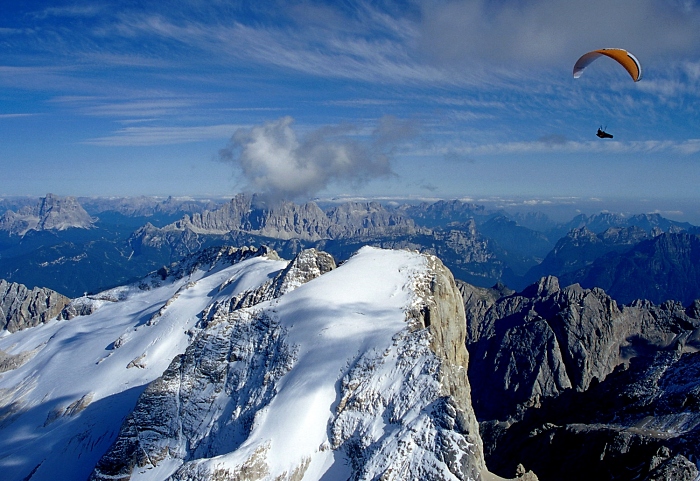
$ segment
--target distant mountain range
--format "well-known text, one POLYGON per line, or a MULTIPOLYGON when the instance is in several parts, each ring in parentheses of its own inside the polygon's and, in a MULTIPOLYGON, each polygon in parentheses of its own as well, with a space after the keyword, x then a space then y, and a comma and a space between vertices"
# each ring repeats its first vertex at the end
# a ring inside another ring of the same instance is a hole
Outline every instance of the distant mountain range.
POLYGON ((7 210, 0 221, 0 278, 30 286, 50 287, 71 297, 117 285, 178 260, 205 247, 220 245, 267 245, 289 258, 306 248, 321 248, 342 262, 363 245, 391 248, 408 248, 439 256, 459 279, 485 288, 499 282, 519 290, 547 275, 555 275, 565 282, 580 283, 583 288, 603 287, 617 300, 624 303, 643 297, 658 303, 671 299, 687 303, 700 296, 695 254, 672 247, 681 241, 691 250, 700 228, 652 214, 625 216, 608 213, 578 216, 566 223, 557 223, 540 213, 510 215, 502 211, 491 211, 480 205, 455 200, 415 204, 387 205, 376 202, 352 202, 324 206, 311 202, 301 205, 289 202, 271 203, 259 195, 240 194, 226 202, 147 198, 85 199, 61 198, 49 195, 31 207, 26 204, 17 211, 7 210), (684 236, 683 240, 653 243, 661 235, 684 236), (644 254, 645 241, 657 246, 655 255, 644 254), (667 267, 657 265, 662 257, 667 267))

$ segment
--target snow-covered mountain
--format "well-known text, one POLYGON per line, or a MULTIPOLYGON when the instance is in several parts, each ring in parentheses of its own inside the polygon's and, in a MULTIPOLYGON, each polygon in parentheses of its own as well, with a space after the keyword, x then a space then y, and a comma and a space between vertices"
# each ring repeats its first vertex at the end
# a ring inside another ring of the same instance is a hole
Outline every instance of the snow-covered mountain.
POLYGON ((437 258, 406 251, 389 251, 367 247, 337 268, 330 255, 314 250, 303 251, 291 262, 280 260, 272 250, 248 248, 211 249, 134 284, 72 301, 73 319, 55 321, 0 337, 0 353, 7 369, 0 374, 0 472, 5 480, 109 479, 158 480, 242 480, 429 479, 433 480, 494 479, 486 470, 478 428, 471 404, 467 371, 466 330, 463 303, 453 277, 437 258))

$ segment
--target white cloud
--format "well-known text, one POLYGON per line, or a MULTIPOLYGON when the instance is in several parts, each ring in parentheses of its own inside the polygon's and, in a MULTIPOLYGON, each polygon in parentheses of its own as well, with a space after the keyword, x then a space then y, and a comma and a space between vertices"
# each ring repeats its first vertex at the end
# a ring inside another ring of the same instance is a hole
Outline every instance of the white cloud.
POLYGON ((402 140, 416 134, 411 124, 391 118, 384 118, 369 137, 364 139, 358 137, 357 128, 347 125, 325 127, 306 133, 301 139, 292 127, 293 121, 292 117, 284 117, 249 129, 240 129, 234 133, 228 146, 220 151, 221 160, 232 163, 239 169, 255 191, 266 193, 275 198, 293 199, 312 196, 334 182, 352 185, 358 185, 375 178, 392 175, 391 160, 395 148, 402 140))
POLYGON ((120 98, 113 97, 84 95, 80 96, 58 96, 51 99, 51 103, 70 107, 76 109, 84 115, 114 118, 122 120, 126 119, 135 120, 178 115, 199 106, 203 102, 207 102, 206 98, 200 98, 185 95, 177 96, 169 96, 162 92, 151 92, 152 97, 146 92, 125 91, 120 98))
POLYGON ((700 152, 700 139, 690 139, 675 145, 675 150, 683 154, 691 155, 700 152))
POLYGON ((237 60, 265 66, 271 66, 324 77, 341 78, 391 84, 413 82, 437 84, 455 83, 454 73, 427 64, 421 60, 413 45, 417 32, 415 23, 400 19, 391 19, 375 10, 368 9, 358 18, 345 18, 345 23, 333 22, 329 26, 316 21, 295 25, 294 29, 273 25, 248 25, 235 20, 214 25, 194 20, 176 22, 162 15, 121 15, 119 24, 102 30, 102 36, 117 35, 129 38, 143 37, 162 40, 193 48, 212 61, 227 63, 237 60))

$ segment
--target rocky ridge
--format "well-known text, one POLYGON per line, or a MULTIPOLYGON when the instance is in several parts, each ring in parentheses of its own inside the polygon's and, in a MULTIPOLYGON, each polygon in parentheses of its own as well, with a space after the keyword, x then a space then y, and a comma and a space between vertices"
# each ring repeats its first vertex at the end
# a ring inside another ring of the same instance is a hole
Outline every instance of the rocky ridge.
POLYGON ((541 263, 531 269, 525 277, 534 281, 545 275, 553 275, 558 277, 587 267, 597 259, 608 253, 621 252, 628 250, 638 243, 651 237, 646 231, 637 226, 625 227, 609 227, 605 230, 597 234, 584 225, 570 231, 556 243, 555 247, 548 253, 541 263))
POLYGON ((589 479, 618 476, 627 470, 635 472, 639 479, 655 479, 653 473, 663 463, 669 464, 680 470, 698 460, 697 441, 700 434, 700 407, 695 400, 700 389, 700 378, 692 375, 700 365, 700 299, 685 307, 676 301, 656 305, 646 300, 620 306, 600 288, 584 289, 577 285, 560 288, 558 278, 546 277, 519 293, 461 285, 467 316, 467 344, 471 355, 469 373, 473 388, 472 401, 481 423, 487 463, 500 474, 507 474, 515 468, 512 456, 525 454, 530 467, 543 479, 589 479))
MULTIPOLYGON (((481 283, 500 278, 508 267, 503 257, 504 252, 492 241, 480 233, 474 220, 468 220, 462 224, 431 230, 397 220, 385 209, 379 205, 353 204, 340 206, 327 212, 327 219, 340 217, 346 220, 331 225, 327 231, 316 231, 312 234, 304 234, 297 238, 283 238, 265 237, 250 231, 236 230, 219 234, 199 233, 181 221, 161 228, 147 224, 133 233, 128 242, 136 254, 149 251, 169 251, 171 260, 179 258, 213 243, 219 243, 236 245, 256 243, 265 243, 287 257, 292 257, 305 248, 314 248, 326 251, 342 262, 363 245, 368 245, 388 249, 411 249, 438 256, 449 265, 455 276, 471 282, 481 283), (317 240, 308 240, 318 238, 323 233, 323 237, 317 240)), ((521 258, 514 259, 511 255, 508 259, 518 264, 523 263, 521 258)), ((278 235, 273 232, 266 232, 270 235, 278 235)))
MULTIPOLYGON (((458 278, 479 286, 487 286, 500 282, 519 290, 545 275, 556 275, 566 283, 580 282, 584 287, 600 286, 619 301, 628 303, 636 285, 659 285, 663 288, 643 295, 658 303, 670 298, 685 301, 695 295, 674 289, 664 289, 663 272, 654 273, 644 266, 636 265, 637 245, 662 233, 698 232, 692 225, 667 220, 658 215, 623 216, 606 213, 588 217, 580 216, 568 224, 555 224, 542 215, 518 216, 457 200, 398 206, 373 202, 348 202, 341 204, 317 204, 269 203, 261 196, 240 194, 224 204, 205 200, 137 198, 129 199, 81 199, 92 213, 103 217, 89 233, 78 229, 14 239, 2 235, 1 277, 30 285, 41 285, 76 296, 128 281, 160 265, 171 263, 202 249, 216 245, 268 245, 286 258, 291 258, 305 248, 322 249, 342 262, 364 244, 385 248, 408 248, 439 256, 458 278), (604 269, 605 263, 627 266, 631 263, 646 280, 626 279, 622 267, 616 270, 604 269), (555 246, 556 234, 566 227, 575 229, 555 246), (152 223, 143 225, 146 215, 152 223)), ((20 211, 20 203, 8 204, 20 211)))
POLYGON ((662 233, 634 244, 621 252, 609 253, 598 258, 585 267, 561 276, 563 283, 579 283, 585 287, 599 286, 621 303, 630 303, 637 299, 645 299, 659 304, 671 299, 688 305, 700 296, 700 235, 683 232, 678 233, 662 233))
POLYGON ((207 200, 172 197, 162 198, 143 196, 136 197, 109 198, 97 197, 79 197, 78 201, 87 211, 92 213, 115 212, 126 216, 141 217, 150 217, 156 215, 175 215, 179 214, 201 212, 207 209, 214 210, 221 202, 207 200))
POLYGON ((605 231, 610 228, 622 228, 635 227, 644 231, 650 235, 657 235, 662 232, 668 232, 675 233, 694 230, 696 227, 686 222, 679 222, 670 220, 663 217, 659 213, 647 214, 625 215, 606 212, 590 215, 580 214, 569 222, 564 224, 560 227, 564 233, 584 227, 597 234, 605 231))
POLYGON ((30 290, 22 284, 12 283, 0 279, 0 330, 5 330, 9 332, 13 332, 38 325, 57 317, 63 308, 70 302, 69 298, 49 289, 43 288, 34 288, 30 290))
POLYGON ((293 238, 308 241, 376 235, 392 235, 414 233, 419 231, 411 219, 389 211, 377 202, 359 203, 347 203, 324 212, 318 205, 312 202, 300 205, 289 202, 273 203, 269 204, 257 195, 238 194, 228 203, 214 210, 185 216, 179 221, 164 229, 189 230, 198 234, 224 234, 240 231, 258 235, 280 239, 289 239, 293 238))

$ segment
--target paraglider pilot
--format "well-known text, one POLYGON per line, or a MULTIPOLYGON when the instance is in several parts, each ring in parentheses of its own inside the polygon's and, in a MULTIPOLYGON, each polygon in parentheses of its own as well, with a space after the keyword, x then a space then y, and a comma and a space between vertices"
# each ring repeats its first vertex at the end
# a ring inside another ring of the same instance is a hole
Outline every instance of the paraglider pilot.
POLYGON ((596 135, 600 138, 613 138, 613 135, 606 132, 600 128, 598 128, 596 135))

